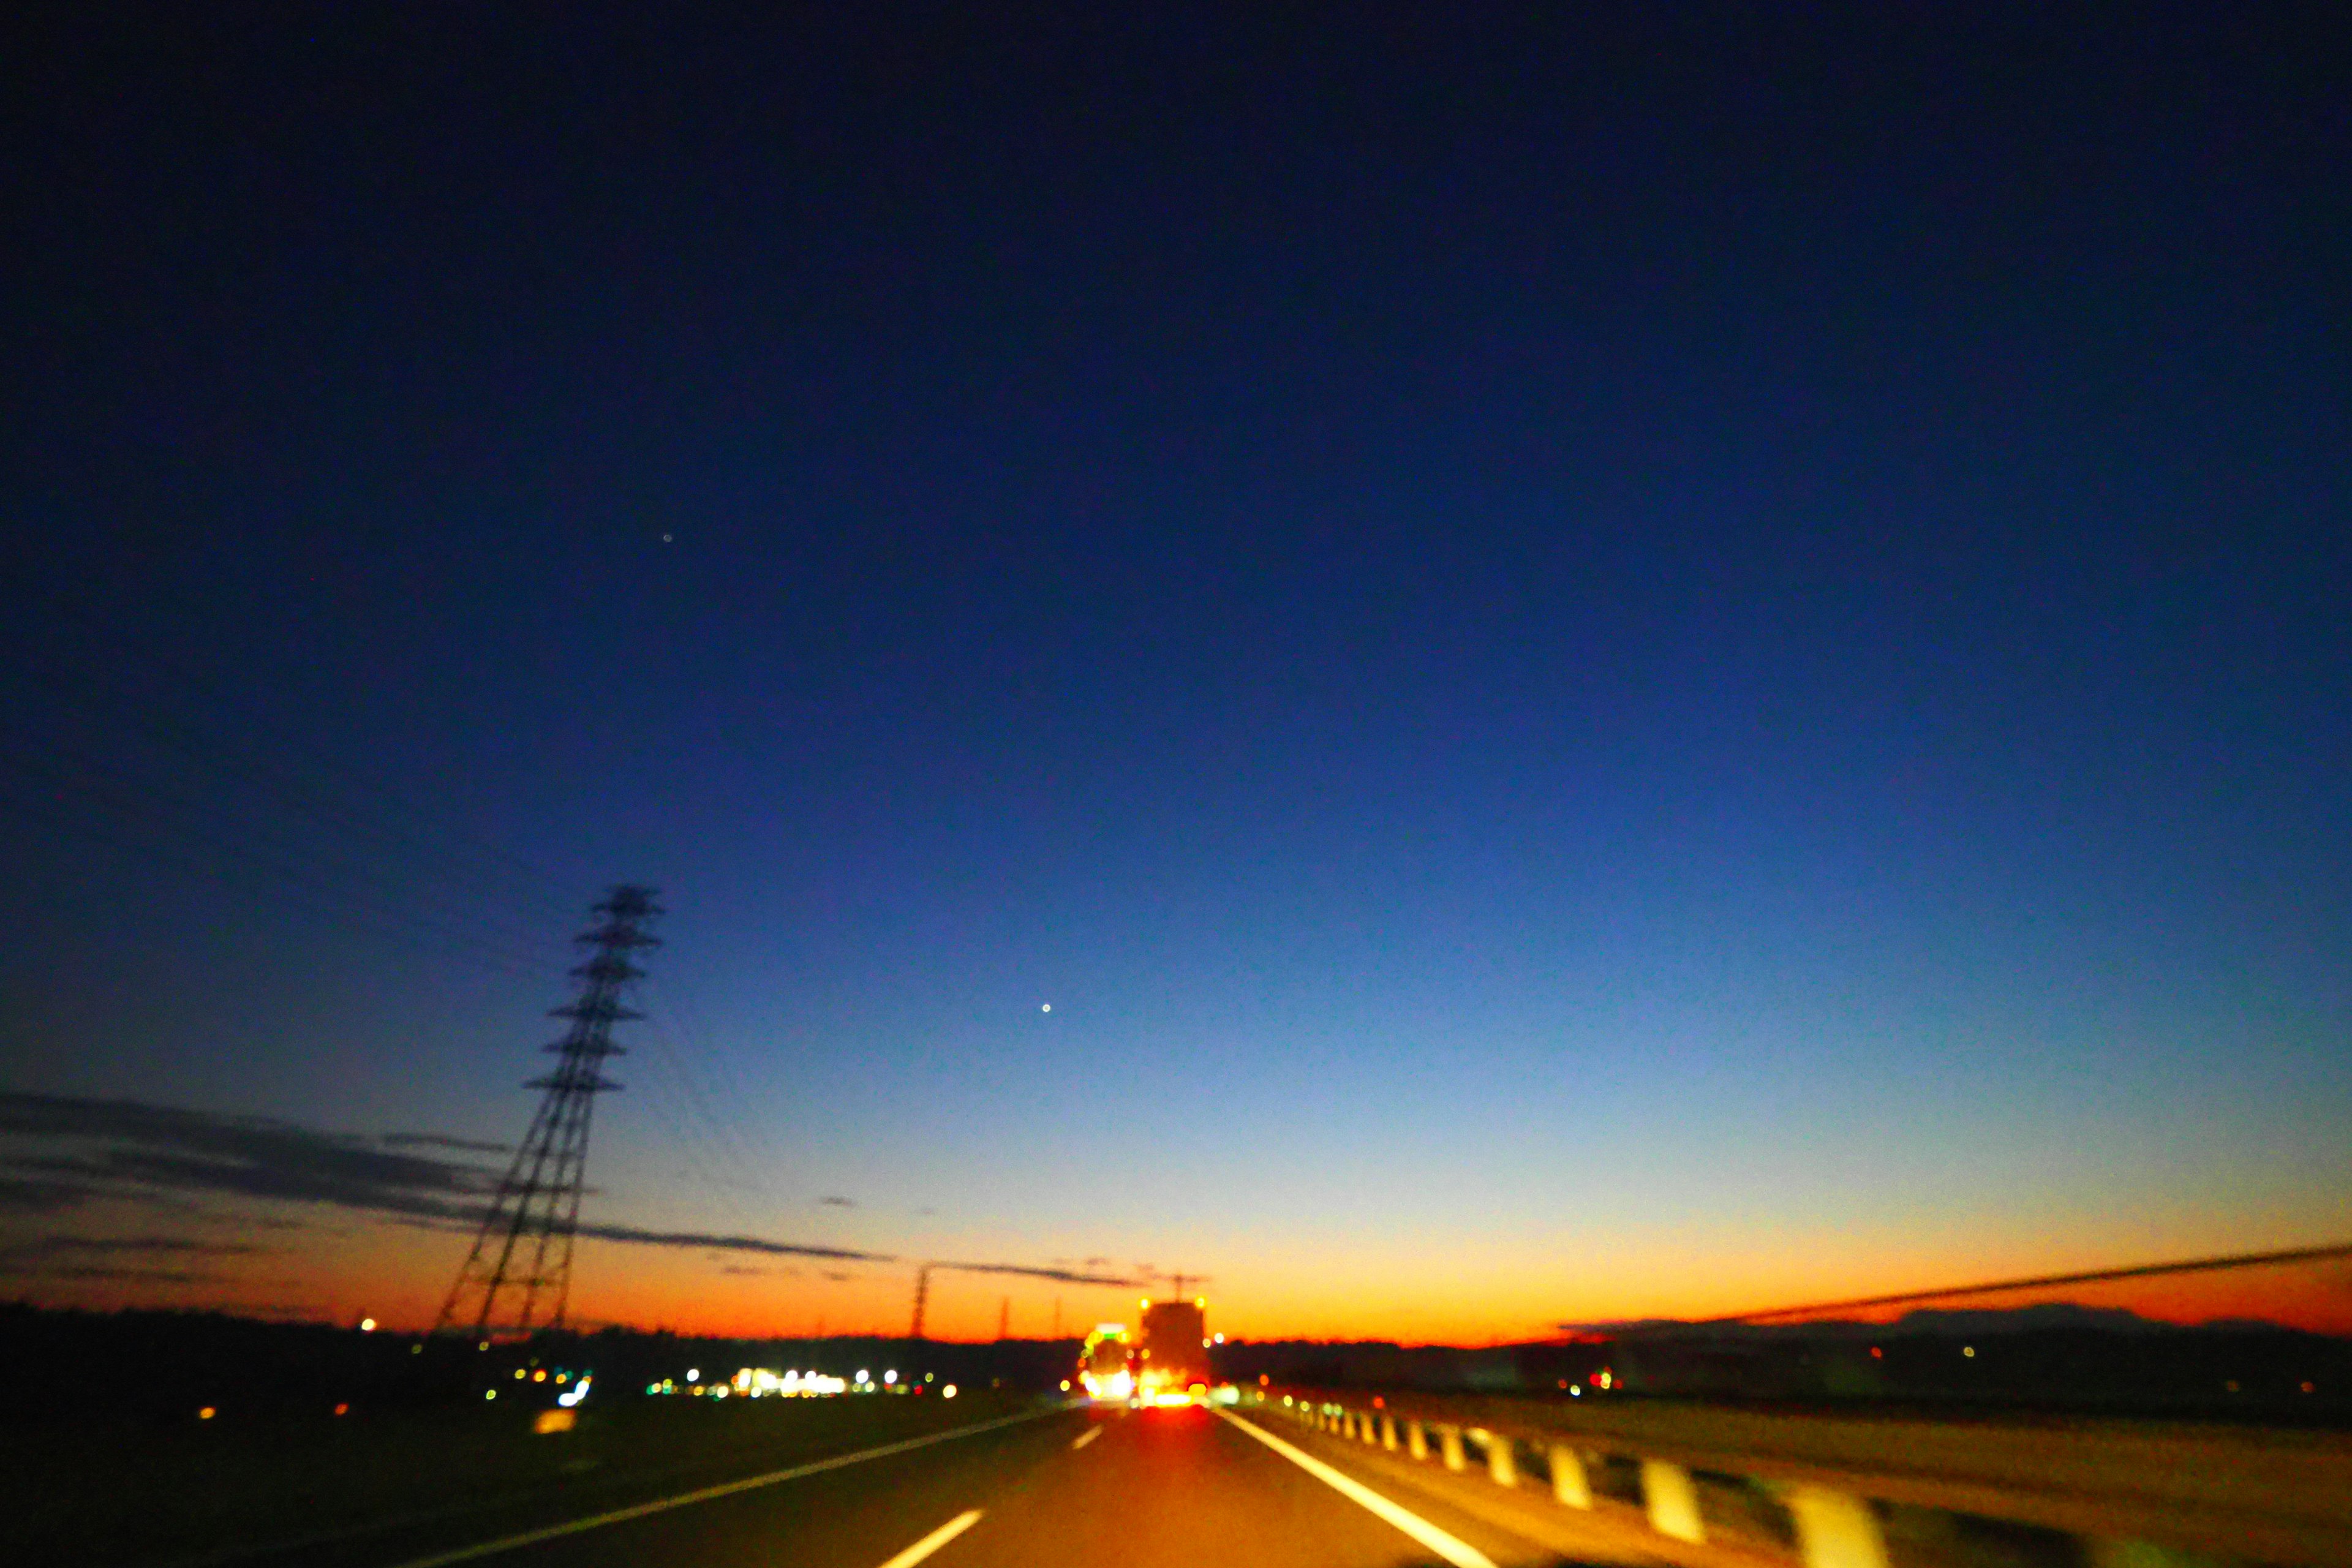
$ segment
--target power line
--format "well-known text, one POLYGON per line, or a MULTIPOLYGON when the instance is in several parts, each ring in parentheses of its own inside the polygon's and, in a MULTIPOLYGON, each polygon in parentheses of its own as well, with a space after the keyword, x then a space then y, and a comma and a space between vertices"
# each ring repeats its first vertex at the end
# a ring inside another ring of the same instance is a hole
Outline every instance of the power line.
POLYGON ((201 825, 172 819, 95 777, 67 774, 0 754, 0 772, 47 789, 46 797, 28 801, 24 792, 0 792, 0 800, 64 832, 173 866, 202 879, 218 871, 188 851, 193 847, 247 866, 276 880, 304 909, 373 933, 425 945, 466 962, 483 963, 509 974, 543 973, 543 959, 462 930, 431 915, 353 897, 350 889, 315 870, 263 849, 204 831, 201 825), (98 805, 119 831, 111 833, 73 807, 98 805), (168 843, 158 843, 135 830, 167 833, 168 843))
MULTIPOLYGON (((2005 1294, 2019 1290, 2189 1273, 2224 1271, 2260 1267, 2352 1258, 2352 1243, 2017 1279, 1971 1286, 1906 1292, 1749 1312, 1656 1326, 1659 1332, 1688 1328, 1769 1322, 1842 1311, 2005 1294)), ((1562 1324, 1563 1329, 1599 1329, 1627 1326, 1604 1324, 1562 1324)))
MULTIPOLYGON (((148 734, 216 767, 228 766, 307 800, 311 806, 423 850, 436 838, 441 850, 462 849, 457 864, 481 886, 499 886, 502 902, 520 893, 557 919, 566 919, 575 904, 557 891, 567 881, 525 858, 506 844, 469 832, 442 815, 427 813, 375 783, 358 791, 374 795, 374 809, 352 805, 354 782, 346 769, 305 748, 299 734, 275 737, 269 758, 239 753, 158 696, 171 667, 151 662, 140 665, 130 684, 146 686, 144 697, 128 691, 122 672, 101 673, 87 660, 74 663, 58 659, 59 645, 47 644, 14 666, 14 674, 36 683, 52 696, 148 734), (489 862, 501 862, 521 885, 491 884, 484 879, 489 862), (331 801, 317 784, 322 774, 345 798, 331 801), (309 781, 288 765, 289 761, 310 763, 309 781)), ((57 606, 83 626, 87 648, 109 646, 114 633, 68 601, 59 601, 57 606)), ((176 693, 184 700, 194 696, 194 689, 181 679, 176 693)))

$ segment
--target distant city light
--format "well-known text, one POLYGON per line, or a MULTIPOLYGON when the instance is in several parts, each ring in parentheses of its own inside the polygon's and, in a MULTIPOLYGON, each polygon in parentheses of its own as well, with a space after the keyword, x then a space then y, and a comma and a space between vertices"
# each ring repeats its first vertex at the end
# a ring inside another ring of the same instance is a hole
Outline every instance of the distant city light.
MULTIPOLYGON (((845 1379, 827 1376, 813 1370, 805 1373, 793 1370, 780 1373, 772 1369, 740 1368, 730 1385, 722 1384, 689 1388, 688 1393, 719 1397, 730 1394, 751 1398, 769 1396, 826 1396, 845 1393, 849 1385, 845 1379)), ((667 1380, 647 1389, 649 1393, 673 1394, 677 1386, 667 1380)), ((583 1386, 591 1380, 591 1374, 582 1373, 581 1382, 583 1386)))
POLYGON ((895 1384, 898 1377, 897 1372, 893 1369, 885 1371, 883 1381, 885 1384, 895 1384))
POLYGON ((339 1403, 334 1406, 333 1413, 336 1416, 341 1416, 347 1414, 350 1407, 348 1403, 339 1403))
POLYGON ((486 1390, 484 1396, 486 1400, 494 1400, 497 1396, 497 1392, 494 1388, 490 1390, 486 1390))
POLYGON ((943 1386, 941 1396, 945 1398, 954 1398, 957 1394, 957 1386, 951 1384, 943 1386))
POLYGON ((1963 1348, 1963 1357, 1973 1358, 1976 1353, 1975 1350, 1973 1346, 1967 1346, 1963 1348))
MULTIPOLYGON (((209 1420, 214 1418, 216 1413, 215 1407, 208 1405, 200 1408, 198 1415, 199 1420, 209 1420)), ((2307 1393, 2310 1386, 2306 1384, 2305 1388, 2307 1393)))
POLYGON ((689 1368, 686 1373, 687 1381, 690 1384, 698 1382, 699 1377, 698 1369, 689 1368))
POLYGON ((361 1332, 373 1332, 377 1327, 376 1320, 372 1317, 363 1317, 361 1321, 359 1326, 361 1332))

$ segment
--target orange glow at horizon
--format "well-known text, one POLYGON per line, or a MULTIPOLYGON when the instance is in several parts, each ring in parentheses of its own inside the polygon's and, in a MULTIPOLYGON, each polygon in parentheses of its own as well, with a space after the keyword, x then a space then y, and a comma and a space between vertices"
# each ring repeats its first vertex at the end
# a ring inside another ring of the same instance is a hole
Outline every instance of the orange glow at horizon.
MULTIPOLYGON (((1630 1261, 1615 1283, 1509 1266, 1503 1258, 1463 1258, 1462 1266, 1390 1281, 1267 1258, 1235 1262, 1221 1271, 1208 1307, 1217 1330, 1235 1341, 1288 1339, 1472 1345, 1560 1338, 1564 1322, 1720 1316, 1771 1301, 1821 1298, 1822 1279, 1776 1268, 1665 1270, 1663 1258, 1630 1261)), ((570 1317, 583 1329, 614 1325, 718 1338, 788 1339, 854 1335, 905 1338, 912 1325, 914 1265, 727 1257, 694 1249, 646 1247, 583 1239, 577 1261, 570 1317)), ((40 1304, 105 1310, 144 1307, 205 1309, 355 1324, 365 1315, 394 1333, 415 1333, 430 1327, 466 1243, 453 1234, 387 1224, 306 1244, 297 1266, 281 1253, 224 1259, 203 1285, 91 1279, 45 1291, 40 1304)), ((2255 1319, 2323 1333, 2352 1334, 2352 1264, 2340 1261, 2112 1281, 1830 1314, 1844 1321, 1893 1321, 1914 1310, 1998 1310, 2050 1302, 2127 1310, 2151 1320, 2185 1325, 2255 1319)), ((1015 1339, 1041 1339, 1081 1337, 1093 1323, 1132 1316, 1132 1288, 935 1271, 926 1311, 927 1338, 964 1343, 993 1340, 1002 1310, 1015 1339)), ((1965 1279, 1964 1264, 1937 1271, 1965 1279)))

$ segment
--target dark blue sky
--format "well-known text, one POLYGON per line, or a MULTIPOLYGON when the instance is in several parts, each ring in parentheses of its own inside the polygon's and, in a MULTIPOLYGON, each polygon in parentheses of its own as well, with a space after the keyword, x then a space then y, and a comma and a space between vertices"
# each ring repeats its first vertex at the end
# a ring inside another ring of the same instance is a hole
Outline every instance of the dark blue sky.
POLYGON ((855 6, 794 22, 410 13, 75 17, 18 31, 11 77, 5 475, 12 834, 5 1087, 268 1113, 334 1129, 511 1135, 571 912, 620 876, 664 886, 682 1068, 668 1115, 609 1113, 615 1211, 871 1245, 1192 1260, 1334 1331, 1515 1331, 1549 1311, 1679 1310, 1786 1285, 1790 1248, 1866 1289, 2034 1265, 2329 1238, 2346 1175, 2352 538, 2352 175, 2341 28, 2319 9, 2186 17, 1634 15, 1558 32, 1472 17, 1004 16, 855 6), (1347 1317, 1307 1280, 1391 1281, 1403 1246, 1453 1246, 1508 1324, 1422 1302, 1347 1317), (1657 1262, 1611 1294, 1563 1263, 1601 1246, 1657 1262))

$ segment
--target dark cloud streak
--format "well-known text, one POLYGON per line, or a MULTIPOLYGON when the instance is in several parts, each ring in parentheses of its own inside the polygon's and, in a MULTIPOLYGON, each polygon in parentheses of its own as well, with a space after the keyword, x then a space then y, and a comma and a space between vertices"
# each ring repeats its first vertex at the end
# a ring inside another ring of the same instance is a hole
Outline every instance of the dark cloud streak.
POLYGON ((936 1269, 950 1269, 961 1272, 1026 1277, 1068 1283, 1133 1288, 1144 1282, 1129 1277, 1085 1273, 1068 1268, 1003 1263, 939 1261, 929 1266, 936 1269))
POLYGON ((792 1256, 856 1261, 895 1262, 895 1256, 825 1246, 775 1241, 762 1238, 690 1232, 656 1231, 620 1226, 582 1224, 579 1236, 630 1245, 706 1248, 777 1256, 792 1256))
MULTIPOLYGON (((385 1148, 498 1152, 497 1147, 434 1134, 405 1133, 370 1138, 327 1133, 271 1119, 236 1116, 118 1100, 90 1100, 0 1092, 0 1207, 47 1214, 62 1212, 96 1198, 131 1196, 153 1204, 172 1194, 200 1194, 268 1202, 318 1205, 435 1228, 467 1228, 482 1222, 499 1173, 480 1164, 385 1148)), ((656 1230, 614 1224, 585 1224, 579 1235, 620 1244, 866 1262, 894 1261, 891 1256, 852 1248, 740 1236, 656 1230)), ((229 1244, 176 1244, 159 1237, 123 1241, 51 1236, 43 1247, 173 1251, 208 1255, 259 1249, 229 1244)))
POLYGON ((390 1133, 380 1136, 379 1142, 389 1147, 423 1147, 440 1148, 461 1152, 497 1154, 512 1153, 513 1146, 506 1143, 464 1139, 446 1135, 427 1133, 390 1133))

